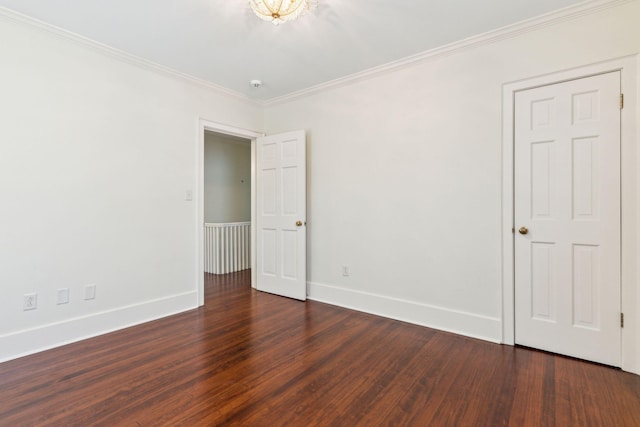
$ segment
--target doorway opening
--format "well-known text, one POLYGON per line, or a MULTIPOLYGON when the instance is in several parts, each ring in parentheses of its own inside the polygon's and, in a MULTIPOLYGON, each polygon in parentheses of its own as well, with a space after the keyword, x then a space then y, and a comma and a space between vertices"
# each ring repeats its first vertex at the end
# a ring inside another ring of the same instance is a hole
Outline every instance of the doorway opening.
POLYGON ((251 150, 251 196, 250 257, 251 287, 258 290, 301 300, 306 300, 306 138, 304 130, 292 131, 266 137, 259 133, 200 119, 198 125, 198 138, 196 150, 196 189, 195 193, 196 211, 195 231, 196 239, 196 265, 198 297, 198 306, 205 304, 204 282, 205 264, 204 165, 206 132, 250 140, 251 150), (258 192, 257 181, 261 183, 258 192))
MULTIPOLYGON (((251 228, 251 140, 243 138, 205 130, 204 143, 204 267, 205 275, 226 276, 241 272, 250 274, 251 262, 250 252, 251 228)), ((224 283, 227 279, 223 277, 205 277, 205 283, 224 283)))
POLYGON ((260 133, 200 119, 198 125, 198 134, 196 163, 197 175, 195 198, 196 204, 196 265, 199 305, 205 305, 205 274, 242 272, 243 276, 250 274, 251 287, 256 288, 255 273, 255 199, 256 195, 255 152, 255 143, 260 133))

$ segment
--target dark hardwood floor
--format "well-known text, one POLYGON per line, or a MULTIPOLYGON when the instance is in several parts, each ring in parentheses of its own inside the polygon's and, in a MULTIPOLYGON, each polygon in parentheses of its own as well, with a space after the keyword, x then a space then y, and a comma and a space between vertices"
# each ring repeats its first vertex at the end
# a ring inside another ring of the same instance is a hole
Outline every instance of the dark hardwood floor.
POLYGON ((23 358, 0 364, 0 426, 204 426, 227 425, 256 426, 573 426, 640 426, 640 376, 603 366, 530 350, 488 343, 315 302, 299 302, 250 290, 248 271, 222 276, 206 275, 206 307, 23 358))

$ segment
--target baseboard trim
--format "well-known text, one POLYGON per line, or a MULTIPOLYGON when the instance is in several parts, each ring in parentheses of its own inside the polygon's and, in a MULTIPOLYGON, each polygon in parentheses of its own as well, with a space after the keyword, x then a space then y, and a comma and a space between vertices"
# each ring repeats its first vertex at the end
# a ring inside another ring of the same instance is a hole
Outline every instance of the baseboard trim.
POLYGON ((461 311, 414 302, 401 299, 324 284, 311 282, 307 282, 307 289, 308 299, 397 320, 461 335, 497 343, 501 343, 502 327, 500 319, 461 311))
POLYGON ((198 295, 196 290, 167 297, 74 318, 0 336, 0 363, 68 344, 108 333, 193 309, 198 307, 198 295))

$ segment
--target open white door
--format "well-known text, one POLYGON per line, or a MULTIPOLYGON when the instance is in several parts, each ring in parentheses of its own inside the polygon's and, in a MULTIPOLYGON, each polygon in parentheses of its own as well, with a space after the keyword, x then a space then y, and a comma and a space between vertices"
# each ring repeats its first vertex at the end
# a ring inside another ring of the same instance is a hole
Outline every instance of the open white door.
POLYGON ((305 132, 301 130, 258 138, 256 142, 257 156, 257 286, 258 290, 301 300, 306 300, 306 147, 305 132))

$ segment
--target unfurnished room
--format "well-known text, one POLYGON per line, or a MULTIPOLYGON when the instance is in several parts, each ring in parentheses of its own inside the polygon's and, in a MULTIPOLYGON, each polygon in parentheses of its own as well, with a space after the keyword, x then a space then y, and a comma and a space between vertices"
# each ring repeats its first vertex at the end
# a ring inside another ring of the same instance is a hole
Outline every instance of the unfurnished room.
POLYGON ((0 0, 0 426, 640 426, 640 108, 640 0, 510 0, 462 1, 370 0, 0 0))

